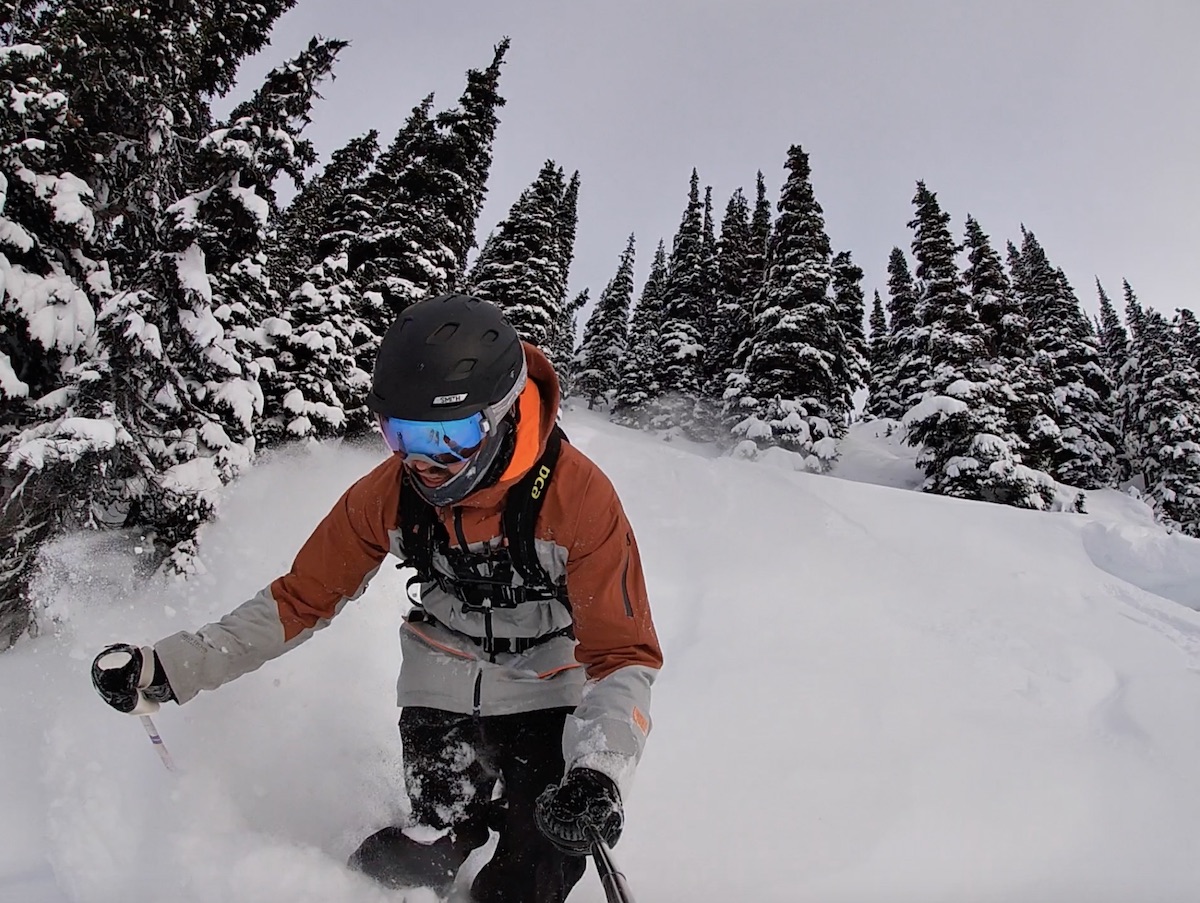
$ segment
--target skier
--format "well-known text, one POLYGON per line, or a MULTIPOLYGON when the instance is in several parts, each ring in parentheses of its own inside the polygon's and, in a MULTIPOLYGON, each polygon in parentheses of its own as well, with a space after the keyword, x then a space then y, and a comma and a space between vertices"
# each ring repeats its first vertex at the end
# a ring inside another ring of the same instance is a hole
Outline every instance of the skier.
POLYGON ((216 623, 164 638, 151 647, 109 646, 94 660, 93 681, 107 703, 127 713, 171 699, 180 704, 254 669, 304 641, 361 594, 389 551, 416 569, 419 593, 402 626, 398 703, 406 789, 411 802, 411 824, 384 827, 366 839, 350 858, 350 865, 391 888, 428 887, 445 897, 466 857, 497 831, 499 844, 470 887, 476 903, 561 903, 583 874, 594 833, 611 846, 623 831, 623 798, 649 730, 650 689, 661 662, 636 541, 614 489, 597 465, 564 440, 556 425, 560 385, 542 351, 521 341, 495 305, 468 296, 447 295, 412 304, 389 329, 380 346, 367 402, 393 455, 350 487, 299 551, 290 571, 216 623))

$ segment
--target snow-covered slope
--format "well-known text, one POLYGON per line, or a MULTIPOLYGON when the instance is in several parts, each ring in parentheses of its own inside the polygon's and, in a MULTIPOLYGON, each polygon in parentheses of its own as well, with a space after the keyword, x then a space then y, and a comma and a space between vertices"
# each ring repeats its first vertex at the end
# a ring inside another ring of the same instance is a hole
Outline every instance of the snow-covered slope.
MULTIPOLYGON (((655 726, 628 810, 628 829, 616 852, 640 901, 1005 902, 1189 901, 1200 884, 1200 613, 1200 543, 1163 533, 1137 502, 1115 493, 1090 493, 1088 516, 1034 513, 920 495, 907 449, 862 427, 851 436, 838 479, 792 472, 785 455, 755 463, 719 458, 613 426, 594 414, 570 412, 565 423, 570 437, 613 476, 640 539, 667 665, 655 690, 655 726)), ((220 691, 160 712, 157 725, 184 774, 166 773, 137 721, 104 708, 87 681, 90 658, 108 641, 144 642, 222 614, 276 575, 342 489, 379 459, 376 449, 321 447, 274 457, 230 490, 221 519, 203 534, 207 575, 185 584, 137 588, 137 562, 93 537, 60 544, 41 591, 63 626, 0 657, 0 754, 6 784, 0 810, 0 902, 41 903, 153 900, 315 903, 396 900, 342 868, 359 838, 404 812, 393 699, 402 575, 386 567, 363 598, 306 645, 220 691)), ((573 903, 604 900, 593 873, 572 894, 573 903)))

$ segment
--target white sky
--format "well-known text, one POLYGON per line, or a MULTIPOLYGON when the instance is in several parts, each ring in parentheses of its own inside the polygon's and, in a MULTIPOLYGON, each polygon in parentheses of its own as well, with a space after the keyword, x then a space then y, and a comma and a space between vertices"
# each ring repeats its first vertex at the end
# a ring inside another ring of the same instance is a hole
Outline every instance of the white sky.
MULTIPOLYGON (((916 493, 915 450, 872 437, 872 424, 855 425, 833 478, 793 472, 796 456, 777 450, 753 464, 615 426, 600 413, 576 409, 564 416, 567 433, 614 481, 637 534, 666 664, 654 688, 653 729, 627 807, 627 830, 615 852, 639 901, 794 903, 1183 903, 1200 887, 1200 769, 1200 543, 1154 526, 1142 504, 1114 491, 1088 492, 1089 515, 1040 513, 916 493)), ((83 534, 50 548, 35 595, 62 623, 0 657, 0 764, 0 903, 433 903, 430 895, 383 892, 343 868, 361 838, 405 815, 394 691, 406 575, 388 561, 363 595, 307 643, 233 683, 154 716, 181 775, 164 770, 138 721, 106 708, 87 679, 91 658, 110 641, 142 643, 216 619, 287 568, 298 547, 347 485, 387 454, 382 447, 330 443, 275 452, 227 489, 220 516, 200 536, 206 574, 184 583, 138 585, 134 557, 113 534, 83 534)), ((604 903, 600 884, 590 872, 570 897, 571 903, 604 903)))
POLYGON ((611 276, 629 231, 639 238, 638 278, 644 279, 655 242, 670 239, 679 222, 692 166, 713 189, 717 221, 732 190, 740 185, 752 196, 755 170, 763 169, 772 201, 776 200, 787 146, 799 142, 811 155, 814 183, 836 249, 849 248, 867 272, 866 291, 884 287, 887 254, 894 244, 908 249, 913 183, 923 178, 952 215, 957 233, 970 211, 1000 247, 1025 224, 1036 232, 1054 263, 1063 267, 1086 305, 1094 308, 1094 275, 1116 296, 1126 276, 1144 302, 1167 311, 1200 304, 1200 52, 1200 4, 1192 0, 1113 2, 1109 0, 1007 0, 1002 4, 961 0, 705 0, 607 0, 603 4, 538 0, 402 4, 372 0, 304 0, 277 25, 274 46, 245 68, 245 86, 316 33, 351 40, 309 131, 323 157, 352 136, 375 126, 387 141, 419 97, 435 89, 439 108, 454 103, 467 68, 486 65, 493 45, 505 33, 513 39, 501 86, 506 96, 480 241, 548 157, 583 176, 573 287, 599 291, 611 276))

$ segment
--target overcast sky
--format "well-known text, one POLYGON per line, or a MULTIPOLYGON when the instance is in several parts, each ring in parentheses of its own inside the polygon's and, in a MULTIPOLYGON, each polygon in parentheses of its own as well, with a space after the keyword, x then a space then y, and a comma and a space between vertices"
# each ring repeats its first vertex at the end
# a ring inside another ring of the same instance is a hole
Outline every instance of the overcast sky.
POLYGON ((885 289, 887 252, 896 244, 909 251, 911 202, 917 178, 937 193, 960 238, 966 213, 974 214, 1000 250, 1025 225, 1037 234, 1053 263, 1064 268, 1088 309, 1095 309, 1094 276, 1116 297, 1125 276, 1145 303, 1169 312, 1182 305, 1200 309, 1200 1, 1106 0, 824 0, 450 0, 400 3, 393 0, 301 0, 276 26, 273 45, 243 70, 243 89, 251 91, 262 73, 317 33, 349 40, 308 132, 323 158, 354 135, 377 127, 385 144, 420 97, 436 90, 435 109, 454 105, 467 68, 486 66, 501 35, 513 38, 500 85, 505 98, 479 237, 481 242, 548 157, 581 174, 580 220, 571 288, 591 287, 594 298, 611 276, 628 233, 637 233, 639 289, 659 237, 669 242, 680 221, 692 166, 713 190, 717 223, 731 192, 740 185, 753 198, 755 171, 762 168, 772 202, 777 200, 787 147, 798 142, 810 155, 816 191, 835 250, 849 249, 866 272, 865 290, 885 289))

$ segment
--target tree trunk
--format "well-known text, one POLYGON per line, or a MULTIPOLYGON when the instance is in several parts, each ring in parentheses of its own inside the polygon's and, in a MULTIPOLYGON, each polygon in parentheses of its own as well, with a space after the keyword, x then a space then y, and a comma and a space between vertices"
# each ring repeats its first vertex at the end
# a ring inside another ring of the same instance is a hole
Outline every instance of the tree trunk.
POLYGON ((34 619, 34 600, 31 594, 30 585, 36 570, 38 551, 42 544, 54 535, 62 519, 62 508, 53 473, 23 468, 20 472, 6 474, 0 486, 0 652, 10 648, 32 626, 34 619))

